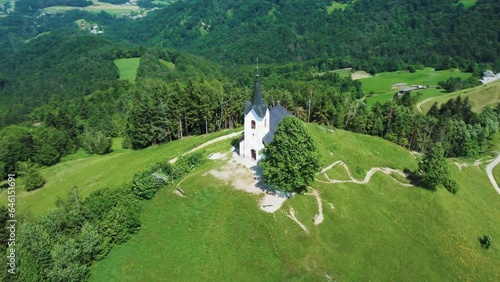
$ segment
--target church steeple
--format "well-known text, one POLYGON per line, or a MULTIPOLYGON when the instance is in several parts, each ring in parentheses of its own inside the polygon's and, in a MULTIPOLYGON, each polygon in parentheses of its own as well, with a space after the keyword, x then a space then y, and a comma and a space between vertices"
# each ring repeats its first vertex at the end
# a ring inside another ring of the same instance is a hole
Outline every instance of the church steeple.
POLYGON ((253 109, 260 118, 264 118, 266 114, 267 108, 267 104, 263 101, 260 89, 260 80, 258 71, 258 67, 257 65, 257 69, 255 81, 254 91, 251 103, 246 105, 245 110, 245 115, 253 109))

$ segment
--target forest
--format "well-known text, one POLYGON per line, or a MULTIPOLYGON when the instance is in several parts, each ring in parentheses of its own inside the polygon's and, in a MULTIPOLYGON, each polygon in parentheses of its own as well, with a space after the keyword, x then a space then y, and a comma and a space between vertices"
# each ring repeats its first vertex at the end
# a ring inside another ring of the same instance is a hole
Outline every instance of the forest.
MULTIPOLYGON (((370 107, 365 103, 362 82, 329 71, 348 67, 373 73, 400 70, 414 71, 425 66, 440 69, 458 68, 474 74, 470 79, 451 78, 439 83, 439 87, 449 92, 477 85, 479 77, 485 69, 500 71, 500 25, 498 21, 500 2, 496 0, 480 0, 470 9, 453 0, 412 0, 406 1, 366 0, 346 1, 347 7, 328 12, 326 8, 331 2, 326 0, 176 1, 138 20, 114 17, 104 12, 97 14, 81 11, 42 15, 39 10, 49 5, 67 5, 68 1, 56 0, 50 2, 21 0, 16 3, 16 10, 0 20, 0 57, 0 170, 3 176, 14 171, 31 178, 28 190, 43 189, 44 181, 38 173, 39 168, 55 165, 65 156, 83 150, 87 154, 108 154, 111 150, 111 138, 123 137, 123 148, 138 150, 192 135, 200 135, 243 125, 243 104, 250 99, 255 79, 257 57, 264 99, 270 105, 281 104, 301 120, 383 138, 410 150, 425 153, 436 144, 441 144, 445 157, 474 157, 486 152, 499 128, 500 107, 486 108, 479 113, 473 113, 469 99, 458 97, 440 106, 436 104, 426 113, 413 113, 416 97, 408 92, 370 107), (114 59, 141 58, 134 81, 122 80, 114 59), (94 35, 77 27, 78 18, 104 26, 104 35, 94 35)), ((135 177, 133 182, 111 191, 94 193, 83 201, 75 191, 65 200, 59 200, 57 209, 26 225, 23 232, 26 261, 19 267, 23 277, 33 281, 83 279, 88 275, 88 266, 105 256, 114 245, 125 241, 141 226, 138 217, 142 200, 149 199, 163 183, 162 174, 179 177, 201 160, 194 154, 175 165, 161 164, 135 177), (144 174, 158 173, 157 183, 144 183, 144 174)), ((86 6, 90 1, 76 1, 72 5, 86 6)), ((0 217, 6 220, 5 210, 0 210, 0 217)))

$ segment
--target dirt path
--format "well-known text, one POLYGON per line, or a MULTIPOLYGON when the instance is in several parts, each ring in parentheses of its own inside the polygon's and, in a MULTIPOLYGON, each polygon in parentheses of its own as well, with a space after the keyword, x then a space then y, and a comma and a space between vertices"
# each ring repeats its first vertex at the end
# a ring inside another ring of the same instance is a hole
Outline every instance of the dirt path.
POLYGON ((332 184, 339 183, 346 183, 367 184, 371 178, 376 172, 380 172, 385 174, 389 176, 397 183, 402 186, 407 187, 412 187, 412 184, 403 183, 398 180, 391 175, 392 173, 396 173, 404 177, 408 177, 403 171, 395 169, 384 167, 374 167, 369 170, 366 175, 364 179, 360 181, 354 178, 351 171, 346 164, 342 161, 337 161, 332 164, 324 168, 320 173, 323 173, 329 181, 325 181, 317 179, 315 180, 319 182, 332 184), (350 180, 341 180, 331 179, 327 176, 326 172, 332 168, 337 165, 340 165, 344 167, 349 176, 350 180))
MULTIPOLYGON (((182 155, 188 154, 205 147, 218 142, 225 140, 230 139, 237 136, 242 133, 244 132, 242 131, 238 131, 240 132, 237 132, 222 136, 206 142, 183 154, 182 155)), ((169 163, 175 163, 178 159, 177 157, 169 161, 169 163)))
POLYGON ((323 208, 321 199, 318 191, 315 189, 311 187, 308 187, 314 192, 310 193, 306 193, 305 195, 312 195, 316 197, 318 205, 318 213, 315 215, 314 222, 315 225, 318 225, 322 223, 324 219, 323 212, 323 208))
POLYGON ((419 112, 419 113, 423 113, 421 106, 434 98, 435 97, 431 97, 431 98, 426 99, 418 103, 417 103, 416 107, 419 112))
POLYGON ((458 168, 461 172, 462 168, 473 166, 478 168, 479 170, 481 164, 488 163, 493 161, 493 159, 488 160, 484 160, 478 159, 479 160, 475 160, 474 163, 462 163, 454 162, 454 163, 458 168))
POLYGON ((490 163, 486 168, 486 172, 490 181, 492 184, 495 190, 500 194, 500 188, 492 173, 492 172, 496 165, 498 165, 500 162, 500 155, 498 155, 493 162, 490 163))
POLYGON ((295 212, 293 208, 290 208, 290 213, 284 212, 285 215, 293 220, 307 233, 309 233, 308 229, 296 218, 295 212))

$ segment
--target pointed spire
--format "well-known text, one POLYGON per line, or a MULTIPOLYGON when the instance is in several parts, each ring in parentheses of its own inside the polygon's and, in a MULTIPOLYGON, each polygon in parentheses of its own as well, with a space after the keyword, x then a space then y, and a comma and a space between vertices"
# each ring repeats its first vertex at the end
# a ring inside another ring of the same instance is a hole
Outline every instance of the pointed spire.
POLYGON ((259 117, 263 118, 266 114, 267 110, 267 104, 264 103, 260 89, 260 81, 258 69, 258 58, 257 61, 257 65, 255 82, 254 91, 251 102, 250 104, 250 101, 245 109, 245 115, 253 109, 259 117))

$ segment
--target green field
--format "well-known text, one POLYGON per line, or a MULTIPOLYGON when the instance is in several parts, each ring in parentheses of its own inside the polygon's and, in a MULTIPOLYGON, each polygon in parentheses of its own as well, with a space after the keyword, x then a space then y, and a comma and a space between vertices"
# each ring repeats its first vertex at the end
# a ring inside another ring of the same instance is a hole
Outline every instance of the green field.
MULTIPOLYGON (((500 281, 500 251, 496 245, 489 252, 480 247, 478 237, 488 233, 496 242, 500 236, 500 197, 491 186, 484 171, 474 167, 459 170, 450 164, 453 177, 461 184, 461 191, 455 196, 442 189, 431 191, 415 187, 403 189, 388 176, 376 173, 367 185, 313 183, 313 187, 319 190, 323 204, 324 222, 316 227, 311 220, 318 208, 314 196, 296 196, 272 215, 258 209, 258 196, 235 190, 218 179, 203 173, 221 165, 220 161, 208 161, 181 184, 188 197, 182 198, 172 193, 171 188, 161 189, 151 201, 147 202, 141 216, 142 226, 140 232, 129 241, 114 248, 105 259, 92 266, 91 281, 196 281, 200 280, 235 281, 390 281, 500 281), (296 210, 298 219, 310 230, 308 234, 284 214, 291 206, 296 210)), ((315 125, 308 125, 318 144, 325 166, 337 160, 344 160, 357 178, 362 177, 373 165, 414 170, 417 166, 417 160, 402 148, 379 138, 360 135, 338 130, 332 133, 315 125)), ((219 150, 228 150, 230 141, 217 145, 219 150)))
MULTIPOLYGON (((423 112, 427 112, 432 105, 436 102, 440 105, 444 103, 450 99, 460 96, 463 98, 468 97, 471 103, 473 111, 479 111, 483 108, 487 106, 497 106, 500 102, 500 81, 496 81, 485 85, 480 85, 470 89, 466 89, 436 97, 434 97, 424 101, 421 98, 422 103, 419 107, 423 112)), ((420 111, 419 109, 416 110, 420 111)))
POLYGON ((465 8, 469 8, 473 6, 477 3, 477 0, 460 0, 459 2, 463 4, 465 8))
POLYGON ((140 58, 128 58, 124 59, 118 59, 114 60, 114 62, 117 67, 119 71, 120 78, 118 79, 125 80, 129 80, 130 82, 134 82, 136 78, 137 72, 140 62, 140 58))
MULTIPOLYGON (((408 86, 415 85, 420 85, 437 86, 438 81, 443 81, 451 77, 459 77, 463 79, 470 77, 471 73, 464 73, 459 70, 454 69, 450 70, 436 71, 432 68, 425 68, 412 73, 407 71, 387 72, 377 74, 373 77, 361 79, 363 92, 366 94, 373 93, 373 97, 367 97, 366 101, 369 106, 373 105, 377 102, 384 102, 390 100, 398 90, 394 89, 391 89, 391 85, 399 83, 407 83, 408 86)), ((445 92, 435 89, 425 89, 413 92, 422 94, 419 101, 435 96, 441 95, 445 92)))
POLYGON ((119 16, 123 14, 127 14, 134 11, 139 11, 140 9, 137 5, 116 5, 104 2, 100 2, 96 0, 93 0, 94 4, 90 6, 84 7, 83 8, 71 6, 54 6, 48 7, 43 9, 44 12, 55 12, 59 13, 67 11, 76 9, 83 10, 94 13, 99 13, 103 11, 112 15, 119 16))
MULTIPOLYGON (((115 186, 130 181, 135 173, 142 171, 160 161, 167 161, 207 141, 222 135, 227 134, 235 130, 227 130, 212 134, 189 137, 158 146, 151 147, 140 151, 127 150, 121 149, 120 139, 115 139, 112 153, 103 156, 93 155, 89 156, 82 151, 78 151, 75 156, 67 156, 65 161, 56 165, 41 170, 41 174, 47 181, 44 187, 33 192, 17 191, 17 208, 20 214, 30 214, 37 216, 55 207, 55 202, 58 197, 65 197, 67 193, 73 186, 77 186, 81 195, 86 196, 97 189, 109 186, 115 186)), ((0 205, 7 203, 6 191, 2 190, 0 194, 0 205)))
POLYGON ((334 10, 338 9, 343 10, 346 8, 347 4, 337 3, 339 2, 332 1, 331 5, 330 5, 326 7, 328 15, 329 14, 331 14, 334 10))

